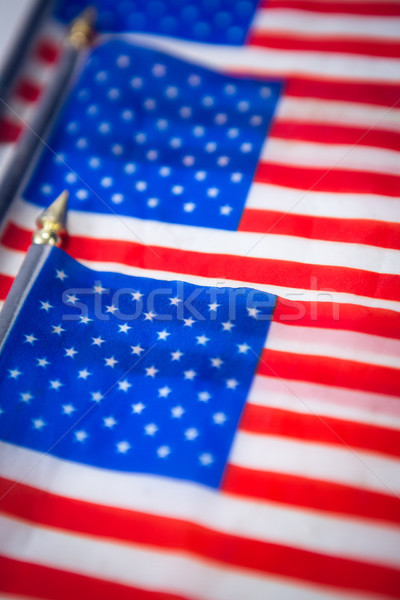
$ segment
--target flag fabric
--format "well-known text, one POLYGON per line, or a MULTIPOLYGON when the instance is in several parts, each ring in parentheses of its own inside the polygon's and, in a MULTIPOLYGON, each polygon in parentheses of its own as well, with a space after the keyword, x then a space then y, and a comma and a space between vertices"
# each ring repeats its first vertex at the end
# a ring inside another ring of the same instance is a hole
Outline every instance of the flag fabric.
MULTIPOLYGON (((249 169, 243 193, 220 205, 194 176, 198 170, 214 176, 229 169, 238 156, 235 138, 215 160, 226 155, 231 164, 199 168, 176 160, 201 155, 172 148, 162 156, 168 163, 158 165, 194 177, 180 195, 159 184, 155 154, 127 161, 123 152, 97 142, 90 157, 87 148, 75 148, 75 171, 63 172, 62 156, 48 164, 46 185, 54 185, 53 169, 67 177, 53 195, 67 185, 73 192, 67 252, 93 269, 114 271, 157 280, 177 280, 195 285, 249 287, 278 296, 268 334, 218 490, 164 478, 162 489, 156 475, 135 474, 135 487, 123 476, 102 478, 95 468, 49 456, 30 471, 39 450, 6 446, 3 455, 5 490, 20 481, 1 501, 8 549, 2 563, 20 587, 3 591, 30 597, 112 596, 147 598, 223 599, 268 598, 399 598, 399 355, 399 117, 398 2, 343 2, 300 0, 274 0, 259 3, 244 40, 209 39, 137 28, 135 33, 106 33, 92 56, 123 42, 132 53, 164 57, 169 65, 190 65, 212 82, 233 80, 248 90, 277 85, 276 103, 234 112, 246 132, 253 131, 252 116, 269 117, 258 129, 268 135, 249 169), (215 213, 195 222, 199 189, 204 192, 201 208, 230 205, 241 214, 226 227, 215 213), (103 166, 90 176, 87 161, 94 157, 116 170, 111 187, 101 186, 100 177, 113 177, 103 166), (126 212, 127 200, 116 186, 121 174, 132 179, 133 212, 126 212), (147 179, 123 171, 128 162, 147 172, 147 179), (138 180, 159 188, 158 194, 133 187, 138 180), (161 202, 168 196, 170 207, 165 213, 161 202), (196 209, 184 211, 184 203, 196 204, 196 209)), ((14 203, 1 237, 3 299, 22 261, 38 210, 51 199, 33 178, 23 198, 14 203)), ((211 121, 233 108, 226 94, 226 109, 205 107, 200 92, 190 103, 204 123, 192 122, 186 97, 173 119, 185 146, 201 137, 182 137, 181 128, 204 127, 228 132, 228 123, 211 121)), ((94 100, 78 98, 82 77, 71 92, 70 106, 110 105, 116 86, 106 81, 94 100)), ((130 64, 113 70, 127 90, 133 77, 120 75, 140 67, 130 64)), ((87 131, 98 117, 90 111, 79 123, 87 131)), ((63 139, 72 144, 85 136, 66 131, 63 139)), ((132 102, 146 101, 139 89, 132 102)), ((178 106, 177 99, 164 99, 167 106, 178 106)), ((164 146, 146 147, 146 153, 164 146)))

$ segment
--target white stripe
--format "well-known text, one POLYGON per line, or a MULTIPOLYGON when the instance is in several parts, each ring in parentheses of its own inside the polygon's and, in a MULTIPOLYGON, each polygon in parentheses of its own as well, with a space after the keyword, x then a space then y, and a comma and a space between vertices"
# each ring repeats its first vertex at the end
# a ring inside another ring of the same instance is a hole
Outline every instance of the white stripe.
MULTIPOLYGON (((330 357, 345 360, 350 360, 375 365, 400 369, 400 341, 393 339, 362 333, 337 329, 329 329, 314 327, 308 327, 284 324, 276 321, 272 321, 266 341, 266 345, 268 349, 305 355, 330 357)), ((340 324, 340 309, 339 307, 337 323, 340 324)))
MULTIPOLYGON (((277 295, 288 300, 299 301, 299 300, 321 302, 334 302, 346 304, 353 304, 373 308, 380 308, 400 312, 400 302, 386 300, 330 291, 310 290, 255 283, 250 283, 243 281, 219 278, 205 277, 190 275, 168 271, 147 269, 114 262, 79 260, 80 263, 94 270, 123 273, 127 275, 152 278, 164 281, 178 280, 199 285, 211 285, 219 287, 249 287, 277 295)), ((18 271, 18 265, 22 264, 24 253, 6 249, 0 247, 0 256, 12 258, 13 269, 7 259, 5 271, 7 275, 15 277, 18 271)))
POLYGON ((400 132, 400 109, 366 104, 361 103, 309 98, 293 97, 284 94, 277 105, 276 121, 294 121, 302 123, 312 123, 347 126, 361 128, 360 137, 366 134, 365 130, 371 128, 388 131, 400 132))
POLYGON ((281 577, 267 576, 245 569, 219 566, 216 562, 196 561, 192 556, 181 553, 164 551, 147 547, 94 539, 88 536, 80 536, 46 528, 38 528, 19 521, 0 517, 0 526, 3 532, 3 553, 8 557, 27 562, 51 567, 125 585, 143 588, 154 593, 169 593, 200 600, 242 600, 246 597, 256 600, 264 600, 271 597, 286 600, 363 600, 364 596, 352 593, 348 595, 341 590, 337 595, 329 589, 314 585, 309 586, 281 577))
POLYGON ((248 398, 248 403, 256 406, 271 407, 303 414, 309 414, 321 417, 328 417, 357 422, 375 426, 400 430, 400 405, 398 398, 370 393, 305 382, 256 375, 250 390, 248 398))
MULTIPOLYGON (((105 214, 80 212, 71 210, 68 215, 68 230, 70 235, 122 241, 139 242, 140 244, 195 252, 200 254, 207 253, 279 260, 324 266, 334 266, 366 270, 371 272, 391 274, 400 274, 400 251, 356 244, 305 239, 291 236, 230 231, 184 225, 178 225, 130 217, 105 214)), ((19 225, 31 227, 33 222, 32 213, 38 212, 36 207, 28 208, 28 203, 24 203, 28 210, 14 211, 12 217, 19 225)))
MULTIPOLYGON (((320 77, 324 79, 332 77, 350 81, 391 82, 398 82, 399 76, 399 61, 394 59, 335 54, 328 55, 324 53, 314 52, 284 51, 246 46, 242 47, 203 44, 147 34, 121 34, 118 39, 125 39, 137 44, 158 49, 188 61, 223 71, 255 73, 281 77, 297 75, 301 76, 310 75, 320 77)), ((103 35, 100 39, 104 41, 117 36, 103 35)))
POLYGON ((295 214, 308 215, 316 218, 323 217, 350 219, 369 219, 397 223, 400 219, 400 198, 363 194, 338 194, 323 192, 307 191, 267 184, 256 183, 251 186, 246 203, 246 208, 276 211, 282 213, 289 212, 295 214))
POLYGON ((351 449, 344 444, 340 447, 319 443, 297 441, 277 436, 264 436, 256 434, 249 434, 242 431, 236 436, 230 459, 231 463, 245 468, 282 473, 337 483, 397 496, 400 492, 400 482, 399 475, 400 461, 394 458, 384 457, 372 452, 351 449))
POLYGON ((368 38, 377 41, 400 40, 400 19, 393 16, 388 17, 373 15, 340 15, 332 13, 328 15, 293 9, 271 10, 267 8, 257 11, 251 28, 263 33, 281 34, 285 32, 299 36, 322 38, 327 37, 338 37, 345 40, 347 35, 351 40, 368 38))
MULTIPOLYGON (((266 542, 279 543, 343 558, 352 558, 396 566, 400 565, 400 533, 400 529, 392 525, 358 519, 354 521, 348 518, 295 507, 290 507, 273 502, 260 502, 227 494, 188 482, 183 482, 172 479, 140 474, 119 473, 101 469, 95 469, 4 443, 0 444, 1 453, 0 475, 63 496, 96 503, 192 522, 219 532, 266 542), (319 531, 317 536, 310 535, 310 531, 319 531)), ((299 465, 303 451, 296 459, 294 464, 299 465)), ((355 477, 360 478, 362 463, 355 477)), ((238 434, 242 441, 246 435, 238 434)), ((278 443, 277 454, 281 450, 278 443)), ((260 451, 264 448, 261 442, 260 451)))
POLYGON ((282 164, 286 166, 296 166, 308 168, 339 169, 362 171, 394 175, 400 175, 400 160, 398 152, 391 150, 357 145, 329 144, 275 138, 271 136, 264 143, 261 154, 261 160, 273 164, 282 164))

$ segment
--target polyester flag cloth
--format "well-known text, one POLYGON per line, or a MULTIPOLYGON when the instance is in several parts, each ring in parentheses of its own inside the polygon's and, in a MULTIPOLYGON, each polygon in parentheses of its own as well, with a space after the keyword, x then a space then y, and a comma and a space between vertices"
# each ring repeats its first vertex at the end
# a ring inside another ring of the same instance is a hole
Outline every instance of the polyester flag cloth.
MULTIPOLYGON (((163 580, 156 592, 147 579, 127 582, 146 598, 171 593, 166 557, 183 553, 190 565, 215 567, 208 589, 193 579, 193 588, 173 592, 178 598, 230 600, 253 594, 255 579, 263 597, 293 598, 399 597, 398 573, 399 491, 399 225, 399 2, 351 2, 274 0, 259 3, 250 23, 242 14, 242 37, 229 37, 229 17, 210 14, 228 10, 223 2, 173 3, 99 3, 100 34, 97 47, 83 64, 56 132, 58 159, 48 151, 28 187, 11 210, 2 235, 1 289, 3 299, 23 259, 37 214, 65 185, 73 192, 67 251, 93 269, 118 271, 142 278, 179 281, 202 286, 245 286, 278 296, 267 338, 251 386, 219 490, 230 507, 207 512, 208 501, 199 500, 201 518, 137 500, 133 507, 122 501, 129 494, 115 484, 115 497, 101 500, 98 520, 105 524, 94 544, 124 539, 163 580), (214 531, 227 533, 226 514, 236 515, 234 536, 227 555, 214 531), (106 520, 109 504, 128 510, 133 527, 106 520), (112 69, 96 65, 96 55, 106 62, 106 49, 124 47, 112 69), (172 518, 161 523, 158 537, 146 537, 148 515, 172 518), (162 16, 175 18, 176 31, 161 31, 162 16), (235 512, 238 501, 251 509, 251 518, 235 512), (209 28, 196 27, 206 9, 209 28), (240 587, 235 575, 251 577, 240 587), (263 98, 262 88, 271 90, 270 98, 263 98), (134 530, 136 538, 126 540, 128 530, 134 530), (130 106, 121 105, 124 90, 130 106), (147 72, 139 66, 147 60, 147 72)), ((119 571, 100 573, 68 561, 73 549, 57 561, 16 558, 32 586, 17 593, 49 598, 101 592, 107 598, 113 593, 132 595, 119 571)), ((58 504, 51 512, 58 520, 40 526, 50 534, 75 532, 73 504, 58 504)), ((46 29, 43 56, 57 55, 60 26, 46 29)), ((82 474, 79 513, 99 501, 82 474)), ((21 493, 24 505, 29 492, 34 507, 43 484, 31 480, 21 493)), ((93 541, 92 531, 80 515, 79 527, 85 542, 93 541)), ((36 105, 25 81, 23 107, 36 105)), ((53 496, 69 497, 60 484, 53 496)), ((45 76, 36 90, 45 95, 45 76)), ((190 573, 187 561, 180 573, 190 573)))
MULTIPOLYGON (((397 559, 400 535, 384 523, 349 521, 348 516, 332 515, 328 519, 301 509, 301 488, 293 475, 285 494, 299 494, 297 508, 268 500, 279 491, 279 473, 265 479, 276 454, 283 463, 294 460, 299 446, 273 436, 274 423, 282 419, 281 411, 266 410, 253 379, 262 378, 263 353, 268 350, 273 324, 291 309, 276 306, 276 296, 253 290, 203 287, 176 281, 163 281, 88 270, 60 250, 36 247, 36 270, 14 312, 2 350, 1 419, 2 591, 36 597, 67 597, 73 589, 103 598, 136 596, 146 598, 241 598, 246 593, 261 600, 270 594, 287 598, 363 597, 365 591, 391 596, 397 594, 399 578, 397 559), (294 580, 288 564, 287 555, 301 567, 294 580), (303 586, 301 581, 307 572, 313 576, 314 587, 303 586), (295 534, 298 548, 289 548, 295 534), (334 585, 344 594, 333 594, 334 585), (334 556, 339 546, 342 556, 334 556)), ((386 485, 399 489, 394 464, 389 458, 396 433, 386 444, 389 456, 379 458, 360 452, 353 457, 346 448, 328 446, 320 460, 314 460, 315 446, 302 456, 303 468, 313 469, 334 493, 339 512, 348 501, 341 485, 327 484, 331 477, 341 483, 350 468, 364 479, 359 505, 375 497, 378 507, 363 506, 367 518, 375 511, 387 518, 377 498, 384 503, 386 485), (375 471, 384 468, 386 481, 378 479, 375 471)), ((372 448, 374 427, 358 428, 347 433, 372 448)), ((315 420, 313 427, 326 435, 326 423, 315 420)), ((314 483, 314 502, 322 493, 314 483)), ((301 418, 291 426, 302 427, 301 418)))

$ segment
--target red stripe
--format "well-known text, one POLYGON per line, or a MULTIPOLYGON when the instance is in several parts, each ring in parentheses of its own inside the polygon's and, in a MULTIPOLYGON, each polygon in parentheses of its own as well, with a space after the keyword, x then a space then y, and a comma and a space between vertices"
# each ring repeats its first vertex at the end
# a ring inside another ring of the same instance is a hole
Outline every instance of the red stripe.
MULTIPOLYGON (((216 532, 188 522, 73 500, 49 494, 18 483, 2 500, 2 511, 35 523, 112 540, 119 540, 130 543, 188 552, 192 554, 265 573, 272 573, 332 586, 376 592, 391 595, 396 582, 400 583, 400 571, 376 565, 369 565, 367 575, 364 564, 358 561, 329 556, 276 544, 241 538, 216 532)), ((1 484, 7 489, 13 483, 0 479, 1 484)))
POLYGON ((275 49, 306 52, 339 53, 353 54, 365 56, 374 56, 398 59, 400 56, 400 47, 398 42, 386 41, 382 40, 376 41, 369 39, 362 40, 350 39, 343 37, 334 37, 326 36, 316 37, 312 36, 304 37, 290 33, 274 34, 265 31, 254 29, 246 42, 248 45, 275 49))
POLYGON ((311 97, 320 99, 344 101, 369 104, 392 107, 400 105, 400 85, 387 83, 383 84, 375 84, 368 81, 360 82, 347 82, 330 78, 294 77, 290 77, 287 82, 285 89, 285 94, 289 96, 300 97, 311 97))
POLYGON ((259 8, 264 8, 269 10, 276 9, 288 9, 327 13, 351 14, 356 15, 387 16, 400 16, 400 4, 392 2, 351 2, 350 0, 341 2, 330 1, 332 2, 313 0, 261 0, 259 8))
POLYGON ((38 44, 36 48, 36 54, 39 59, 46 63, 53 64, 57 62, 60 57, 60 53, 59 46, 54 42, 50 39, 46 40, 42 39, 38 44))
POLYGON ((21 124, 11 120, 5 117, 0 117, 0 144, 5 143, 9 143, 17 141, 21 133, 23 128, 21 124))
POLYGON ((293 506, 297 506, 340 514, 354 515, 361 518, 386 521, 400 524, 400 501, 397 497, 334 483, 304 478, 288 474, 256 471, 232 465, 228 465, 225 475, 223 486, 224 491, 235 495, 281 503, 293 506))
POLYGON ((400 321, 398 312, 377 308, 372 308, 349 304, 342 304, 327 302, 312 302, 287 300, 278 296, 272 320, 288 325, 292 324, 298 326, 337 329, 352 331, 396 339, 400 339, 400 321))
MULTIPOLYGON (((205 277, 231 279, 249 283, 279 285, 287 287, 314 289, 316 279, 319 290, 342 292, 399 301, 400 295, 399 276, 380 274, 358 269, 316 265, 286 261, 219 254, 202 253, 156 246, 145 246, 135 242, 101 239, 101 243, 96 239, 70 236, 66 250, 76 259, 106 262, 116 262, 152 270, 162 270, 205 277)), ((2 243, 6 247, 18 250, 26 250, 30 242, 31 233, 10 223, 3 234, 2 243)))
POLYGON ((22 595, 47 600, 111 600, 185 600, 185 597, 164 593, 144 590, 82 575, 44 566, 23 562, 0 556, 0 569, 2 573, 0 580, 0 590, 5 593, 22 595))
POLYGON ((240 231, 254 232, 295 236, 313 239, 341 242, 365 244, 383 248, 400 249, 400 224, 358 219, 343 219, 327 217, 316 217, 268 210, 250 209, 244 209, 238 229, 240 231))
POLYGON ((275 435, 322 443, 362 449, 385 454, 392 456, 400 457, 400 431, 383 427, 377 427, 367 424, 311 414, 306 414, 269 407, 247 404, 244 411, 240 425, 240 429, 258 434, 275 435))
POLYGON ((387 131, 374 128, 368 131, 362 128, 343 125, 327 125, 323 123, 312 123, 293 121, 279 118, 275 120, 270 132, 269 137, 316 142, 328 144, 340 144, 378 147, 397 151, 400 146, 400 132, 394 131, 387 131))
POLYGON ((4 300, 6 297, 11 287, 14 280, 14 278, 0 273, 0 300, 4 300))
POLYGON ((33 102, 37 101, 39 97, 41 92, 41 88, 39 85, 28 78, 23 78, 19 80, 19 81, 15 91, 15 94, 19 97, 28 102, 33 102))
POLYGON ((396 369, 347 360, 327 357, 306 355, 265 349, 260 360, 258 368, 259 374, 270 377, 275 377, 292 380, 305 381, 327 385, 396 396, 400 396, 400 371, 396 369))
POLYGON ((255 178, 255 182, 266 183, 310 191, 316 191, 342 193, 376 194, 396 197, 400 197, 400 177, 393 175, 361 171, 340 169, 340 167, 324 168, 299 167, 281 164, 259 163, 255 178))

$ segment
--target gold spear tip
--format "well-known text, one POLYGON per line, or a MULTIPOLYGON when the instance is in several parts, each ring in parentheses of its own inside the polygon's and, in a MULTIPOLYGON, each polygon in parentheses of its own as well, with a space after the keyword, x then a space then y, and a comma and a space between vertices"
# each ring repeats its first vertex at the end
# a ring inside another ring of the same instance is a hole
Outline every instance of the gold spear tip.
POLYGON ((94 35, 94 28, 97 17, 97 11, 94 6, 90 6, 85 9, 72 21, 68 37, 68 43, 77 50, 80 50, 91 45, 94 35))
POLYGON ((34 232, 33 239, 33 244, 47 244, 55 246, 59 245, 61 242, 61 234, 65 232, 66 216, 67 207, 69 196, 68 190, 64 190, 52 203, 49 207, 44 210, 37 218, 36 223, 39 229, 34 232))

